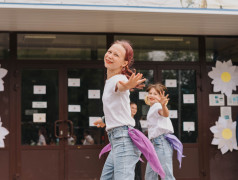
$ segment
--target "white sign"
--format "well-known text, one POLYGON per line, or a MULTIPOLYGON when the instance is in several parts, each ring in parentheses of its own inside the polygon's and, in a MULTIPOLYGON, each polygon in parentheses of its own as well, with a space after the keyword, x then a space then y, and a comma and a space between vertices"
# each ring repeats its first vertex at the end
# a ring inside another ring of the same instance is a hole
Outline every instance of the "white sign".
POLYGON ((140 120, 141 128, 148 128, 147 120, 140 120))
POLYGON ((189 131, 187 132, 194 131, 195 131, 195 123, 193 122, 183 122, 183 131, 189 131))
POLYGON ((168 87, 177 87, 177 80, 175 79, 166 79, 165 82, 165 86, 168 87))
POLYGON ((80 79, 78 78, 68 78, 68 87, 80 87, 80 79))
POLYGON ((231 107, 220 107, 220 116, 227 120, 231 120, 232 118, 232 114, 231 107))
POLYGON ((232 106, 238 106, 238 94, 232 94, 231 96, 227 97, 227 105, 232 106))
POLYGON ((81 112, 81 106, 79 105, 68 105, 68 112, 81 112))
POLYGON ((146 95, 148 94, 148 92, 140 91, 139 94, 139 98, 140 100, 144 100, 146 95))
POLYGON ((101 117, 89 117, 89 126, 95 126, 93 123, 99 119, 101 119, 101 117))
POLYGON ((100 90, 88 90, 88 98, 91 99, 100 99, 100 90))
POLYGON ((224 106, 224 94, 209 94, 209 106, 224 106))
POLYGON ((191 104, 195 103, 195 101, 194 94, 183 94, 183 103, 186 104, 191 104))
POLYGON ((169 118, 178 118, 178 115, 177 110, 169 110, 169 118))
POLYGON ((34 85, 33 88, 33 94, 46 94, 46 86, 44 85, 34 85))
POLYGON ((32 102, 32 108, 47 108, 47 102, 42 102, 38 101, 40 102, 32 102))
POLYGON ((25 115, 33 115, 34 113, 38 113, 38 110, 28 109, 25 110, 25 115))
POLYGON ((45 123, 46 121, 46 114, 44 113, 34 113, 33 116, 33 122, 41 123, 45 123))

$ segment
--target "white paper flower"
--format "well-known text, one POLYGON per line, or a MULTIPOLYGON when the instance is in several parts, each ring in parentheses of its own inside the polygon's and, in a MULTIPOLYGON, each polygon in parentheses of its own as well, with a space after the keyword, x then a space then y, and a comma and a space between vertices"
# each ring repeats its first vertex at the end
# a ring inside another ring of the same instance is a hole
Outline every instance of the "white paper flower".
POLYGON ((6 77, 6 75, 8 71, 5 69, 1 68, 1 63, 0 65, 0 91, 4 91, 4 85, 3 87, 4 81, 2 79, 5 75, 6 77))
POLYGON ((5 145, 3 139, 5 139, 5 136, 9 134, 9 132, 6 128, 2 127, 1 116, 0 118, 0 147, 5 147, 5 145))
POLYGON ((218 121, 216 121, 216 125, 211 127, 210 130, 214 133, 214 137, 211 144, 214 145, 218 145, 218 149, 221 149, 222 154, 226 153, 228 150, 232 151, 233 149, 238 150, 236 139, 236 132, 235 134, 236 126, 236 122, 232 122, 232 120, 227 120, 222 117, 219 117, 218 121))
POLYGON ((231 59, 227 62, 223 62, 223 63, 219 61, 216 62, 216 67, 213 67, 212 70, 208 74, 209 77, 213 79, 212 84, 214 84, 213 92, 218 92, 220 91, 228 96, 229 96, 232 94, 232 90, 236 90, 236 86, 238 85, 238 71, 236 71, 236 66, 234 66, 233 67, 231 59))

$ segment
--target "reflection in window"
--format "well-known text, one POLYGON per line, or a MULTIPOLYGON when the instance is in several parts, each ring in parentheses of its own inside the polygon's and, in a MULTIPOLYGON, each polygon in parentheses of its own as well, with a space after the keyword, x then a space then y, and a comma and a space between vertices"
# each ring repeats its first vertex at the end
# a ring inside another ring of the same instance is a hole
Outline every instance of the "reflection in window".
POLYGON ((136 61, 189 61, 191 62, 198 61, 198 38, 194 37, 166 36, 128 36, 124 35, 126 36, 115 36, 114 38, 115 40, 119 39, 120 40, 122 39, 129 40, 132 44, 134 51, 134 57, 136 61))
POLYGON ((5 33, 0 33, 0 59, 7 59, 9 55, 8 48, 9 50, 9 34, 5 33))
POLYGON ((196 71, 194 70, 164 70, 162 71, 163 79, 163 84, 165 84, 166 80, 176 80, 176 87, 167 87, 168 89, 167 93, 169 94, 170 102, 169 100, 168 106, 169 110, 177 110, 178 114, 177 113, 177 118, 171 118, 174 127, 175 135, 184 143, 196 143, 197 141, 198 132, 197 123, 197 113, 196 90, 196 71), (193 102, 189 103, 184 102, 183 94, 184 95, 190 95, 190 94, 194 95, 194 104, 193 102), (194 123, 195 128, 194 132, 191 128, 191 131, 187 130, 187 124, 183 122, 190 122, 194 123))
POLYGON ((226 61, 231 59, 234 62, 238 62, 238 38, 206 38, 206 61, 210 61, 208 62, 220 60, 221 61, 226 61))
POLYGON ((54 123, 58 118, 58 111, 59 107, 58 98, 58 70, 49 70, 29 69, 22 71, 22 80, 21 103, 21 123, 22 145, 36 145, 40 146, 49 145, 58 145, 59 140, 55 138, 54 131, 54 123))
POLYGON ((106 36, 100 35, 70 35, 48 34, 18 34, 17 55, 18 59, 28 59, 35 60, 39 59, 62 60, 103 60, 104 54, 106 50, 106 36))
POLYGON ((80 108, 77 112, 69 108, 68 115, 68 119, 73 122, 73 131, 74 137, 69 137, 68 142, 69 145, 81 144, 84 145, 103 144, 105 140, 104 133, 104 128, 98 128, 91 123, 103 115, 102 95, 104 86, 104 76, 103 69, 68 69, 68 81, 70 81, 68 88, 68 103, 71 107, 75 107, 80 106, 80 108), (75 85, 70 83, 80 81, 80 83, 75 85))

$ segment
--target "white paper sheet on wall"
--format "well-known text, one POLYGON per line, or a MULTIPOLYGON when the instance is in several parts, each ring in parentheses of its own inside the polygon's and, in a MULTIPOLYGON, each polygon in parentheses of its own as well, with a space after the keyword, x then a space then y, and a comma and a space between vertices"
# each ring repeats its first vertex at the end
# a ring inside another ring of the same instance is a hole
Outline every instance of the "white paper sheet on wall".
POLYGON ((89 126, 95 126, 93 123, 102 117, 89 117, 89 126))
POLYGON ((46 86, 44 85, 34 85, 33 88, 33 94, 46 94, 46 86))
POLYGON ((177 87, 177 80, 175 79, 166 79, 165 81, 165 85, 167 88, 169 87, 173 88, 171 87, 177 87))
POLYGON ((68 87, 80 87, 80 78, 68 78, 68 87))
POLYGON ((68 105, 68 112, 81 112, 81 106, 79 105, 68 105))
POLYGON ((34 113, 38 113, 38 110, 34 109, 26 109, 25 111, 25 115, 33 115, 34 113))
POLYGON ((140 120, 141 128, 148 128, 147 120, 140 120))
POLYGON ((43 102, 42 100, 42 102, 38 101, 34 101, 33 103, 32 101, 32 108, 47 108, 47 102, 43 102))
POLYGON ((194 104, 195 102, 194 94, 183 94, 183 103, 186 104, 194 104))
POLYGON ((34 113, 33 116, 33 122, 38 123, 45 123, 46 121, 46 113, 34 113))
POLYGON ((100 90, 88 90, 88 98, 91 99, 100 99, 100 90))
POLYGON ((209 94, 209 106, 224 106, 224 101, 225 103, 224 98, 224 94, 209 94))
POLYGON ((144 91, 140 91, 139 94, 139 98, 140 100, 144 100, 146 95, 148 94, 148 93, 144 91))
POLYGON ((189 131, 187 132, 194 131, 195 131, 195 123, 193 122, 183 122, 183 131, 189 131))
POLYGON ((169 110, 169 118, 178 118, 178 115, 177 110, 169 110))
POLYGON ((232 118, 232 112, 231 107, 220 107, 220 116, 227 120, 231 120, 232 118))
POLYGON ((232 94, 231 96, 227 97, 227 105, 232 106, 238 106, 238 94, 232 94))

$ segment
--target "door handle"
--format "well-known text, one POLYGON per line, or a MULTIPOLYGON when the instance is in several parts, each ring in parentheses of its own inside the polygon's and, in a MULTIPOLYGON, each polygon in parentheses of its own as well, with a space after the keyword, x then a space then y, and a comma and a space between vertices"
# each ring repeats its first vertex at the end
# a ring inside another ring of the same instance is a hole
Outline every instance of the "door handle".
POLYGON ((54 129, 55 137, 58 138, 64 138, 63 127, 60 126, 63 126, 64 121, 62 120, 57 120, 56 122, 55 120, 54 129), (58 135, 57 133, 57 128, 59 133, 58 135), (57 127, 58 124, 58 129, 57 127))
MULTIPOLYGON (((70 131, 66 134, 69 135, 69 137, 72 137, 73 135, 73 122, 70 120, 66 120, 67 124, 71 125, 70 126, 70 131)), ((67 136, 67 138, 68 138, 68 137, 67 136)))

